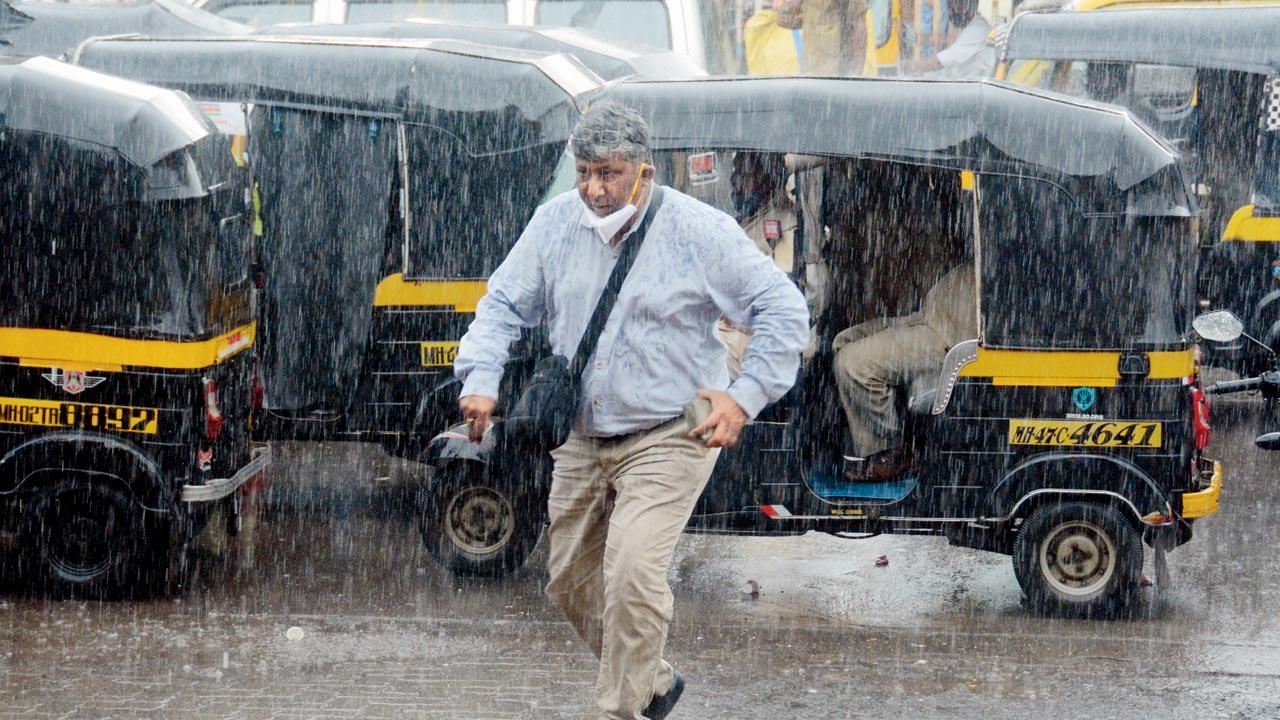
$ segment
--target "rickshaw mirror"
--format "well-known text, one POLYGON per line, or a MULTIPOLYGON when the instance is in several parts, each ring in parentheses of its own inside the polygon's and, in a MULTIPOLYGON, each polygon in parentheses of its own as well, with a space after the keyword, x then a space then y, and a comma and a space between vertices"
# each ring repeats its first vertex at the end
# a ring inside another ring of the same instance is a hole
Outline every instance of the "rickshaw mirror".
POLYGON ((1262 450, 1271 451, 1280 450, 1280 432, 1270 432, 1257 437, 1255 441, 1255 445, 1262 450))
POLYGON ((1202 338, 1215 342, 1229 342, 1238 338, 1243 334, 1244 328, 1243 323, 1232 312, 1225 310, 1218 310, 1202 314, 1196 317, 1192 324, 1194 329, 1202 338))

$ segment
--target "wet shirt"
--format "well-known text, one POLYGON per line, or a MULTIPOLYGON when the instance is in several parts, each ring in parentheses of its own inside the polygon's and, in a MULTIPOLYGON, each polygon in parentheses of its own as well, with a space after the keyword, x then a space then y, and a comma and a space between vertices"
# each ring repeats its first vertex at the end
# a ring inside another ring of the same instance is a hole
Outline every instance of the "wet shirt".
MULTIPOLYGON (((790 389, 810 330, 804 298, 789 278, 764 255, 728 215, 675 190, 663 188, 663 200, 608 319, 582 381, 582 402, 574 430, 593 436, 617 435, 652 427, 680 415, 701 387, 727 389, 750 417, 790 389), (715 322, 722 314, 754 331, 740 377, 729 386, 724 349, 714 335, 715 322)), ((455 360, 455 372, 463 382, 462 394, 496 397, 510 345, 524 329, 547 321, 553 353, 572 358, 621 248, 604 245, 587 222, 587 209, 573 189, 540 207, 501 266, 494 272, 455 360)), ((622 243, 640 240, 629 234, 622 243)))

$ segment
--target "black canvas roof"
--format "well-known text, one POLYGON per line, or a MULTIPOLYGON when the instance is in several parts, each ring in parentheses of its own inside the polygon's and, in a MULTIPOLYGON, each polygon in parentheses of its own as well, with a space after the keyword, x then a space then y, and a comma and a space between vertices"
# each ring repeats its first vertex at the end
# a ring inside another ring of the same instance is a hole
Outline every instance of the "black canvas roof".
POLYGON ((614 99, 638 109, 651 123, 654 148, 727 148, 896 159, 990 172, 1039 172, 1066 178, 1101 180, 1123 192, 1163 173, 1179 174, 1178 153, 1125 110, 989 81, 892 80, 811 78, 748 78, 677 81, 625 81, 611 85, 592 99, 614 99))
POLYGON ((1162 7, 1158 9, 1023 14, 1013 21, 1003 53, 1005 59, 1082 60, 1147 63, 1221 69, 1280 75, 1280 6, 1236 7, 1191 8, 1162 7))
POLYGON ((73 50, 79 43, 92 36, 129 34, 183 36, 230 35, 249 33, 250 27, 219 17, 176 0, 154 0, 126 5, 90 5, 40 1, 23 3, 19 9, 11 5, 8 0, 0 0, 0 52, 21 55, 44 55, 57 58, 73 50))
POLYGON ((175 152, 192 145, 213 132, 213 128, 184 95, 173 91, 124 80, 42 57, 36 57, 20 62, 0 63, 0 128, 35 132, 62 137, 116 151, 132 164, 145 169, 175 152))
POLYGON ((438 126, 458 137, 472 154, 492 154, 565 139, 579 116, 575 96, 599 88, 600 79, 571 56, 480 45, 456 40, 397 40, 333 37, 253 37, 249 38, 157 39, 103 39, 86 42, 76 53, 76 62, 102 71, 184 91, 200 100, 229 100, 396 117, 412 122, 438 126))

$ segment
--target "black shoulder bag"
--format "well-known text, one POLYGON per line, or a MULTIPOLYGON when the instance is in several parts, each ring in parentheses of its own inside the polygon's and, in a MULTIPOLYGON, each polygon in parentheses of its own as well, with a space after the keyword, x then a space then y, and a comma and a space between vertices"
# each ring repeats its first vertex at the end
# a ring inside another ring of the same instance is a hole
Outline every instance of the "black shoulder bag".
POLYGON ((599 299, 572 361, 560 355, 551 355, 538 362, 531 377, 503 423, 506 438, 518 442, 524 450, 547 452, 563 444, 567 439, 578 410, 581 388, 581 377, 587 363, 595 351, 601 333, 631 266, 647 234, 648 228, 662 201, 661 187, 655 185, 647 211, 632 237, 623 243, 621 252, 599 299))

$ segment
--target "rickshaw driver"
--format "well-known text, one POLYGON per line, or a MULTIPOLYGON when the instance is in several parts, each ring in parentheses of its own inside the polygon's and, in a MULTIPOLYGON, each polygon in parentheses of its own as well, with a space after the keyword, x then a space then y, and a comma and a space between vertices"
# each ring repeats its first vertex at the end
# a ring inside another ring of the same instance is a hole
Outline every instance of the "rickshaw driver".
POLYGON ((957 343, 978 337, 975 270, 973 262, 966 262, 948 272, 926 293, 921 310, 907 316, 869 321, 844 330, 832 342, 836 354, 833 371, 848 423, 854 459, 858 462, 843 475, 848 481, 883 482, 895 479, 911 467, 910 450, 903 447, 903 423, 899 415, 896 388, 909 384, 912 379, 929 372, 938 372, 949 349, 957 343))
MULTIPOLYGON (((770 257, 782 271, 790 274, 794 266, 795 234, 798 223, 793 201, 786 188, 787 169, 784 155, 780 153, 761 153, 744 151, 735 154, 730 180, 736 217, 744 232, 764 254, 770 257)), ((722 316, 717 323, 717 335, 727 350, 727 365, 731 381, 738 379, 751 335, 751 330, 722 316)))
POLYGON ((490 281, 454 362, 463 386, 459 403, 473 438, 480 438, 494 409, 510 342, 546 318, 554 351, 572 356, 623 242, 643 242, 597 348, 580 381, 584 399, 567 442, 553 451, 547 595, 601 661, 595 691, 597 707, 609 720, 667 717, 685 682, 662 657, 674 605, 666 574, 677 542, 714 467, 719 448, 733 446, 745 422, 793 385, 809 330, 805 299, 788 277, 758 251, 730 216, 667 187, 645 238, 627 234, 652 200, 654 186, 648 126, 638 112, 614 102, 593 104, 569 137, 577 168, 577 191, 565 192, 540 207, 490 281), (754 332, 740 378, 729 385, 723 352, 711 329, 721 314, 750 321, 754 332), (711 401, 708 419, 690 432, 681 413, 696 396, 711 401), (620 224, 600 227, 620 212, 631 215, 620 224))

